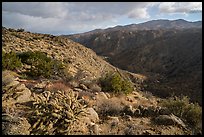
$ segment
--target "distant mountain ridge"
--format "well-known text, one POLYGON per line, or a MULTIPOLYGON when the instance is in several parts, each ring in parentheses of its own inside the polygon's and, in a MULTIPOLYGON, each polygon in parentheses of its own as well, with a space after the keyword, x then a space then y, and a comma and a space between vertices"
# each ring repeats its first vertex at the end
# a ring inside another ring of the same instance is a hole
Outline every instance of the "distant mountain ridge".
MULTIPOLYGON (((97 29, 83 33, 80 33, 80 35, 85 34, 89 34, 105 32, 121 30, 125 31, 136 30, 149 30, 166 29, 179 29, 196 28, 202 28, 202 21, 197 21, 193 22, 187 21, 183 19, 172 20, 160 19, 158 20, 153 20, 142 23, 134 24, 125 25, 123 26, 119 25, 117 26, 104 29, 97 29)), ((72 35, 76 35, 78 34, 74 34, 72 35)))
MULTIPOLYGON (((64 36, 82 44, 83 45, 95 51, 98 55, 105 56, 108 61, 115 66, 135 73, 140 73, 154 76, 158 74, 166 77, 162 80, 162 84, 158 83, 157 84, 153 83, 152 85, 153 87, 149 86, 149 89, 159 95, 163 94, 168 95, 175 93, 179 95, 184 94, 188 94, 192 98, 197 101, 201 102, 202 84, 202 51, 202 21, 193 22, 189 22, 181 19, 172 21, 166 20, 154 20, 139 24, 134 24, 123 26, 117 26, 112 28, 104 29, 99 29, 84 33, 64 36), (162 85, 163 87, 159 87, 162 85)), ((154 80, 158 78, 152 78, 154 80)))

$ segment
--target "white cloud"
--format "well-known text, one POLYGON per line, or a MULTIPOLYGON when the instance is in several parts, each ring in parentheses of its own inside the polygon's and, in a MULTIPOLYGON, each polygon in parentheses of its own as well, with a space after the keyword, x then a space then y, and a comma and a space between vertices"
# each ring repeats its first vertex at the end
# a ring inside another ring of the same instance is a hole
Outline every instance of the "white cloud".
POLYGON ((2 22, 3 26, 7 27, 20 28, 24 28, 29 31, 49 33, 63 33, 65 34, 71 32, 76 33, 85 31, 89 31, 93 29, 99 28, 104 28, 108 26, 112 26, 117 25, 116 23, 120 24, 121 18, 126 19, 137 19, 135 20, 143 19, 147 19, 151 18, 151 16, 149 8, 153 7, 158 9, 162 13, 178 13, 176 12, 185 13, 202 11, 202 3, 191 2, 187 3, 177 2, 170 3, 164 2, 2 2, 2 22))
POLYGON ((182 14, 194 12, 196 11, 197 12, 202 12, 202 2, 162 2, 159 4, 159 8, 160 12, 165 13, 184 13, 182 14))
POLYGON ((136 9, 135 9, 129 12, 128 15, 129 18, 133 18, 146 19, 150 17, 150 15, 148 13, 146 8, 138 8, 136 9))

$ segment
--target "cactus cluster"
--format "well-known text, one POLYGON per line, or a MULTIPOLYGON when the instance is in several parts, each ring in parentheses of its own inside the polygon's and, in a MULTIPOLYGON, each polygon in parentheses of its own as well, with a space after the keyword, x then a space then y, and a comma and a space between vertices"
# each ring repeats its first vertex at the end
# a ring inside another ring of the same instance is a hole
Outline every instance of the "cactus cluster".
POLYGON ((31 109, 29 115, 29 119, 32 126, 31 127, 31 134, 38 135, 66 135, 71 134, 71 132, 73 128, 73 122, 74 122, 79 119, 80 114, 81 115, 85 115, 86 114, 84 110, 85 106, 81 105, 78 101, 77 99, 77 95, 73 93, 74 92, 70 90, 62 91, 59 91, 59 90, 55 92, 45 91, 43 93, 35 95, 35 99, 32 103, 31 109))

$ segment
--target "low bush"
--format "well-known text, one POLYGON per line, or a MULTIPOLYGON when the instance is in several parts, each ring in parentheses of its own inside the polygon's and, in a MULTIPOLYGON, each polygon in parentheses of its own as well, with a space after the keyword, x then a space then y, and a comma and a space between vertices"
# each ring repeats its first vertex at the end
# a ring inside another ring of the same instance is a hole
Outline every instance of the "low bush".
POLYGON ((43 76, 47 78, 53 75, 61 75, 63 67, 62 63, 59 61, 53 59, 49 57, 44 53, 39 51, 33 51, 35 52, 30 51, 26 51, 28 52, 25 52, 18 54, 18 56, 21 60, 23 64, 24 63, 28 65, 31 65, 31 67, 27 72, 27 74, 34 77, 43 76))
POLYGON ((46 90, 53 91, 51 92, 56 92, 56 91, 60 90, 60 91, 69 89, 69 87, 67 85, 66 86, 64 82, 60 81, 58 82, 56 82, 49 86, 49 88, 48 86, 46 90))
POLYGON ((4 53, 6 52, 2 51, 2 69, 5 70, 5 69, 10 70, 16 70, 22 66, 22 63, 20 59, 19 60, 19 56, 18 58, 15 52, 4 53))
POLYGON ((125 80, 117 73, 108 73, 104 76, 106 77, 99 78, 101 79, 99 80, 102 88, 102 91, 110 92, 119 93, 123 93, 127 94, 133 91, 133 86, 129 81, 125 80))
POLYGON ((111 98, 113 99, 104 100, 100 99, 102 100, 97 100, 96 109, 97 113, 101 116, 117 116, 122 114, 124 108, 124 104, 123 106, 122 101, 117 98, 111 98))
POLYGON ((161 104, 161 105, 165 107, 171 112, 175 115, 179 117, 184 121, 187 122, 190 127, 192 127, 197 128, 200 121, 201 123, 202 119, 202 108, 196 103, 190 103, 189 98, 187 96, 184 96, 180 97, 171 97, 162 101, 161 104))

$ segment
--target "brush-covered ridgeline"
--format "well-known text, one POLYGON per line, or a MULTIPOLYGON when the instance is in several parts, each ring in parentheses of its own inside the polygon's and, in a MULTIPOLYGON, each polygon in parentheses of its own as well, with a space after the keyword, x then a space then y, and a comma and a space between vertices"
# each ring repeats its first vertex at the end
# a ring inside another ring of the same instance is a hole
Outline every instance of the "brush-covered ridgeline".
POLYGON ((196 103, 191 103, 188 97, 185 96, 162 99, 151 94, 143 89, 143 83, 147 78, 142 75, 128 72, 117 68, 109 64, 90 49, 69 39, 51 35, 27 32, 22 29, 15 30, 2 27, 2 133, 5 135, 155 135, 177 135, 202 134, 202 108, 196 103))

